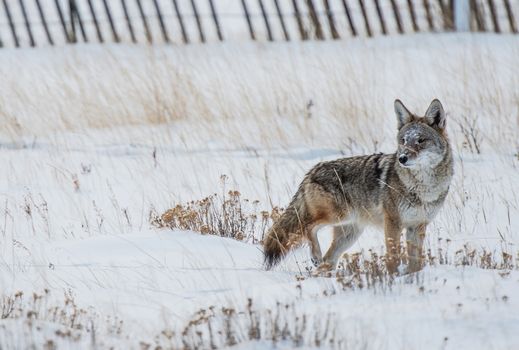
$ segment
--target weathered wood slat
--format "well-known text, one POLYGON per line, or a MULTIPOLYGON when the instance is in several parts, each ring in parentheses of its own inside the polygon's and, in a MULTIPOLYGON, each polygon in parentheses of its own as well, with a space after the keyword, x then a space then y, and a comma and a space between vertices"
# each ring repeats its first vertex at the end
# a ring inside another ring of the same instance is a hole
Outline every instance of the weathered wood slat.
POLYGON ((8 0, 3 0, 4 11, 5 11, 8 21, 8 22, 15 47, 20 47, 19 39, 17 34, 16 27, 13 20, 8 2, 6 1, 8 0))
POLYGON ((333 40, 341 38, 336 27, 332 9, 329 0, 323 0, 328 21, 332 38, 333 40))
POLYGON ((135 43, 137 42, 135 34, 131 20, 128 10, 126 2, 126 0, 121 0, 121 6, 123 10, 124 15, 128 30, 129 31, 132 42, 135 43))
POLYGON ((357 0, 359 1, 359 5, 361 9, 362 14, 364 21, 366 32, 369 38, 370 36, 371 38, 372 34, 371 28, 366 10, 364 2, 364 0, 357 0))
POLYGON ((19 3, 22 14, 24 21, 28 37, 29 37, 30 46, 33 47, 35 46, 35 42, 32 31, 31 26, 29 19, 24 2, 23 0, 19 0, 19 3))
POLYGON ((224 40, 223 35, 221 29, 221 27, 217 12, 213 2, 213 0, 209 0, 210 7, 211 13, 217 34, 219 40, 222 41, 224 40))
POLYGON ((199 33, 199 37, 201 42, 203 43, 206 41, 205 36, 205 35, 202 24, 200 18, 197 6, 195 0, 191 0, 191 4, 192 8, 195 18, 197 26, 199 33))
POLYGON ((379 0, 374 0, 376 9, 380 24, 382 32, 384 35, 388 34, 386 26, 385 21, 382 10, 380 6, 379 0))
POLYGON ((273 41, 273 37, 267 13, 266 13, 264 5, 262 0, 258 0, 258 2, 261 12, 264 22, 267 33, 267 38, 269 41, 273 41))
POLYGON ((349 6, 347 4, 346 0, 342 0, 343 7, 348 21, 349 26, 352 36, 357 36, 357 30, 354 22, 351 13, 349 6))
POLYGON ((184 24, 183 17, 178 4, 177 0, 173 0, 173 4, 178 23, 181 31, 182 37, 183 42, 187 44, 188 42, 189 44, 189 38, 184 24))
POLYGON ((45 13, 40 3, 40 0, 35 0, 35 1, 38 11, 44 30, 45 31, 48 42, 50 45, 54 45, 54 42, 46 20, 45 13))
POLYGON ((279 4, 278 0, 274 0, 274 2, 278 16, 285 40, 288 41, 290 41, 290 37, 287 30, 284 19, 283 14, 279 5, 279 4))
POLYGON ((92 3, 92 0, 87 0, 87 1, 94 25, 99 42, 103 43, 102 42, 104 41, 103 38, 102 34, 94 7, 92 3))
POLYGON ((107 0, 103 0, 103 4, 109 23, 111 30, 112 36, 114 41, 118 43, 119 41, 120 43, 120 39, 115 26, 111 12, 111 10, 107 2, 107 0))
POLYGON ((308 34, 304 26, 300 10, 298 5, 297 0, 292 0, 292 4, 294 11, 294 15, 296 19, 298 27, 300 34, 301 40, 308 40, 308 34))
POLYGON ((149 27, 147 19, 142 6, 141 0, 136 0, 137 5, 141 18, 143 26, 145 31, 145 35, 148 42, 148 43, 152 43, 153 41, 152 35, 150 30, 149 27))
POLYGON ((325 39, 319 18, 313 2, 313 0, 306 0, 306 2, 309 12, 311 21, 312 21, 314 29, 315 37, 319 40, 323 40, 325 39))
POLYGON ((167 29, 163 19, 162 13, 159 5, 157 1, 158 0, 153 0, 153 2, 161 31, 163 38, 163 39, 167 44, 170 41, 167 29))

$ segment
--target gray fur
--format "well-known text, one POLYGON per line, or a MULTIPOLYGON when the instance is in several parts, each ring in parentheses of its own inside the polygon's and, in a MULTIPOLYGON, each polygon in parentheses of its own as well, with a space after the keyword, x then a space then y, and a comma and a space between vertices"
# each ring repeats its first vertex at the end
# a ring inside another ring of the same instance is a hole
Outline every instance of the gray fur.
MULTIPOLYGON (((317 238, 317 229, 323 225, 340 225, 334 231, 334 239, 331 247, 324 257, 321 269, 335 268, 339 256, 356 241, 365 225, 375 225, 385 229, 387 254, 391 254, 393 265, 398 263, 396 256, 400 249, 400 234, 403 229, 407 229, 409 241, 408 246, 411 255, 409 269, 416 270, 421 265, 415 262, 421 257, 423 237, 426 225, 432 221, 444 203, 453 175, 453 162, 452 153, 445 131, 445 114, 439 101, 434 99, 424 117, 418 117, 410 113, 398 99, 395 104, 399 132, 397 137, 398 143, 397 152, 390 154, 377 154, 345 158, 319 163, 307 173, 287 210, 269 233, 265 241, 265 257, 268 268, 276 263, 295 242, 294 237, 307 238, 311 242, 313 261, 321 261, 321 254, 317 238), (300 212, 295 225, 294 207, 300 212), (398 160, 405 155, 405 164, 398 160), (280 223, 290 221, 291 225, 286 226, 280 223), (293 229, 297 226, 297 232, 293 229)), ((389 267, 389 262, 387 267, 394 271, 396 266, 389 267)))

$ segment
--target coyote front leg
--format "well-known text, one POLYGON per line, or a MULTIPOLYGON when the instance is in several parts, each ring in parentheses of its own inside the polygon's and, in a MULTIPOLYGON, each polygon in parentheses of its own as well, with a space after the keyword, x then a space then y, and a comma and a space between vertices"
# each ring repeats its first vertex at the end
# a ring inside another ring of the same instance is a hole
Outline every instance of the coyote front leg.
POLYGON ((386 212, 384 220, 384 228, 386 248, 386 263, 388 271, 391 274, 397 273, 397 269, 400 262, 400 240, 402 229, 400 221, 397 217, 393 216, 386 212))
POLYGON ((414 227, 408 227, 406 230, 407 252, 408 256, 408 265, 407 272, 410 273, 418 271, 422 268, 423 262, 423 242, 425 237, 426 229, 426 224, 422 224, 414 227))

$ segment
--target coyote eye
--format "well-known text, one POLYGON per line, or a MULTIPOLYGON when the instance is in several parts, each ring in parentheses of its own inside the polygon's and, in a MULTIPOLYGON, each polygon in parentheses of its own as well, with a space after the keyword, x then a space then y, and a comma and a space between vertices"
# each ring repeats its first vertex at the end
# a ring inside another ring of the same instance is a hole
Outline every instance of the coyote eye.
POLYGON ((419 145, 420 143, 421 145, 424 141, 425 143, 425 139, 421 138, 418 140, 419 145))
POLYGON ((404 144, 405 143, 405 139, 403 138, 401 138, 400 141, 401 144, 404 144))

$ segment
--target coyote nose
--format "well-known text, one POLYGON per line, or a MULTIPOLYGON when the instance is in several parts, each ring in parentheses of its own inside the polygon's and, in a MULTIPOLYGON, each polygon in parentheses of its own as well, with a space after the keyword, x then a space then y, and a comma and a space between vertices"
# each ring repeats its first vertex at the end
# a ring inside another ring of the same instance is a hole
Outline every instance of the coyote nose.
POLYGON ((405 164, 407 162, 408 158, 406 155, 403 155, 399 156, 399 161, 401 164, 405 164))

